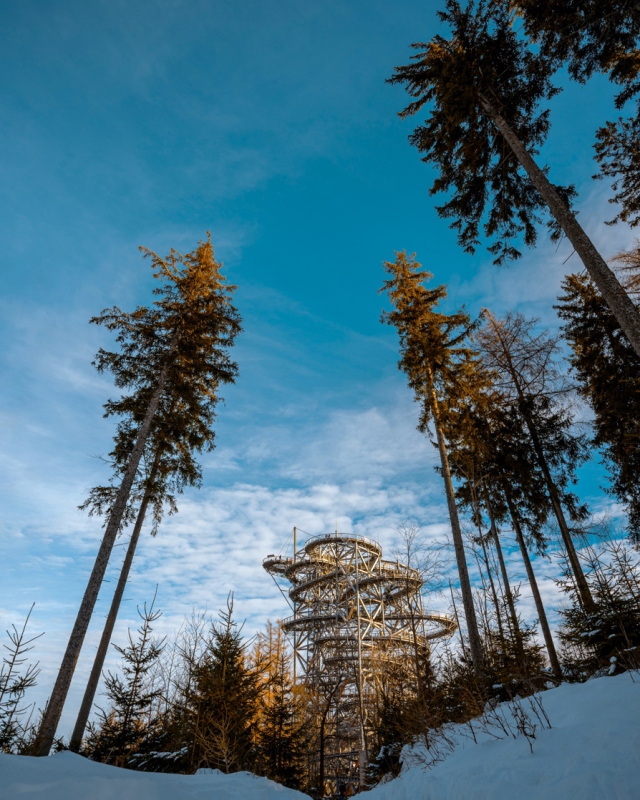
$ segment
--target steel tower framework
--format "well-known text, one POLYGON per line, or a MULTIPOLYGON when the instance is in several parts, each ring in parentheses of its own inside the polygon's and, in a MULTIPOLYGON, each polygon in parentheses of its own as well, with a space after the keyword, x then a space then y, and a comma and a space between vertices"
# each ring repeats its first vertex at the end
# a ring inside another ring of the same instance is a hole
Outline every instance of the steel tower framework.
POLYGON ((366 537, 336 532, 312 537, 291 557, 271 555, 264 559, 263 566, 284 593, 282 584, 286 582, 293 613, 280 624, 293 641, 295 677, 329 699, 327 746, 323 754, 325 777, 335 790, 340 782, 364 783, 364 767, 367 762, 367 745, 371 733, 369 725, 371 702, 383 667, 414 672, 417 658, 428 657, 430 640, 451 635, 456 629, 456 623, 446 614, 423 611, 421 590, 423 582, 418 571, 400 562, 384 559, 380 544, 366 537))

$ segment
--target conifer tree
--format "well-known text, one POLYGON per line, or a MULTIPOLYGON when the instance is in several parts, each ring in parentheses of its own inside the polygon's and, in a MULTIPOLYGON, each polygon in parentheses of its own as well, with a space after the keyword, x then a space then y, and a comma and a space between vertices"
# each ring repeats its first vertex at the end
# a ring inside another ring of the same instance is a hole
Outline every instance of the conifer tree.
POLYGON ((85 752, 91 759, 122 767, 131 766, 131 758, 151 748, 150 744, 157 734, 158 722, 153 716, 152 707, 160 692, 150 681, 150 674, 164 648, 164 641, 153 636, 153 624, 162 614, 158 611, 154 612, 155 597, 148 610, 145 603, 143 611, 137 610, 142 621, 135 641, 129 629, 128 644, 124 647, 113 645, 123 658, 122 669, 123 677, 109 673, 106 679, 106 693, 111 705, 109 709, 101 712, 98 724, 92 727, 85 752))
POLYGON ((608 121, 596 132, 596 159, 600 166, 600 172, 593 177, 611 179, 611 187, 614 193, 609 202, 615 204, 617 213, 607 224, 614 224, 621 221, 635 228, 640 222, 640 110, 634 117, 620 118, 614 121, 608 121))
POLYGON ((152 491, 151 485, 148 485, 143 496, 127 549, 114 594, 88 681, 69 744, 69 749, 76 753, 80 748, 101 675, 122 599, 146 514, 152 491))
POLYGON ((248 664, 240 629, 233 619, 233 599, 230 595, 226 610, 220 612, 220 623, 213 623, 203 657, 195 668, 194 685, 188 700, 189 711, 187 736, 190 763, 192 770, 204 767, 219 769, 223 772, 228 773, 250 768, 255 761, 254 736, 255 721, 259 691, 259 673, 248 664))
MULTIPOLYGON (((452 471, 457 479, 456 495, 461 506, 470 510, 479 534, 475 539, 482 548, 497 617, 500 638, 506 646, 501 609, 493 579, 487 545, 495 545, 504 590, 504 599, 508 611, 507 624, 513 640, 513 651, 522 670, 529 669, 524 648, 524 638, 502 552, 497 525, 509 521, 510 507, 515 512, 515 496, 526 508, 527 518, 534 520, 531 529, 539 546, 545 546, 541 531, 549 513, 549 502, 538 467, 531 459, 531 448, 522 438, 523 421, 518 415, 513 419, 513 411, 495 385, 495 375, 486 370, 475 392, 469 392, 457 406, 449 409, 446 421, 452 471), (483 518, 488 520, 488 533, 482 531, 483 518)), ((547 618, 519 520, 511 523, 521 553, 536 606, 552 670, 560 678, 561 670, 547 618)))
MULTIPOLYGON (((189 410, 176 399, 166 395, 159 405, 154 424, 147 442, 143 458, 145 469, 138 477, 132 489, 129 506, 139 502, 138 511, 121 570, 69 745, 70 750, 77 751, 80 747, 102 671, 149 504, 153 511, 152 535, 155 535, 166 508, 171 515, 177 512, 175 495, 183 491, 185 486, 200 486, 202 467, 195 461, 193 449, 203 449, 200 441, 193 442, 190 437, 192 421, 189 410)), ((116 436, 116 444, 111 454, 114 476, 110 485, 93 488, 81 508, 87 508, 90 514, 102 514, 108 520, 110 505, 116 497, 118 477, 126 469, 128 449, 124 441, 130 435, 130 426, 121 421, 116 436)), ((213 449, 214 432, 211 428, 208 435, 207 449, 213 449)), ((132 414, 127 415, 129 423, 132 414)))
MULTIPOLYGON (((505 588, 508 584, 504 559, 500 559, 498 525, 510 525, 516 537, 534 599, 552 670, 560 679, 561 668, 529 553, 530 545, 542 554, 546 551, 547 539, 542 532, 553 511, 545 478, 528 436, 523 435, 528 426, 520 411, 517 396, 499 375, 503 368, 491 357, 492 371, 486 369, 484 382, 475 393, 470 391, 459 406, 450 409, 446 421, 452 471, 458 480, 456 494, 462 506, 471 509, 476 526, 485 516, 489 521, 490 533, 478 536, 479 542, 495 543, 505 588)), ((561 503, 578 521, 584 511, 567 487, 569 476, 582 456, 581 440, 568 435, 569 418, 563 409, 550 406, 547 398, 538 397, 534 415, 541 439, 551 454, 556 487, 561 503)), ((526 381, 527 389, 540 395, 544 388, 552 394, 563 388, 553 368, 554 344, 543 337, 530 354, 529 375, 526 381), (531 379, 537 375, 537 383, 531 379)), ((516 633, 514 604, 509 599, 510 590, 504 590, 512 629, 516 633)))
POLYGON ((545 481, 528 441, 521 434, 525 423, 515 409, 507 410, 494 406, 490 424, 491 462, 488 467, 491 475, 489 491, 496 520, 510 523, 524 563, 528 581, 532 592, 552 671, 559 680, 562 675, 558 656, 529 552, 529 542, 540 552, 545 552, 546 542, 542 530, 551 512, 545 481))
MULTIPOLYGON (((597 612, 589 613, 577 602, 559 612, 563 623, 558 635, 563 643, 565 670, 573 679, 584 680, 593 674, 613 674, 630 668, 637 669, 640 662, 640 596, 637 591, 640 572, 637 553, 629 559, 630 552, 622 542, 614 540, 605 530, 605 536, 599 535, 600 543, 597 547, 589 545, 587 554, 591 568, 591 578, 594 594, 597 599, 597 612)), ((570 595, 574 594, 572 587, 560 581, 561 588, 570 595)))
POLYGON ((609 0, 510 0, 510 5, 517 10, 524 23, 524 30, 539 46, 544 56, 558 65, 566 66, 572 78, 583 83, 598 71, 609 74, 612 81, 620 85, 630 85, 637 79, 640 72, 640 56, 637 47, 640 36, 640 9, 634 0, 613 3, 609 0))
POLYGON ((181 403, 190 419, 187 446, 208 448, 212 441, 212 429, 220 384, 234 382, 238 370, 228 353, 240 328, 240 318, 231 301, 235 287, 226 284, 209 239, 184 256, 173 249, 165 259, 143 248, 143 254, 151 259, 155 277, 161 283, 154 291, 158 298, 151 307, 140 307, 132 312, 124 312, 114 306, 91 320, 116 333, 119 351, 100 350, 94 362, 99 372, 109 371, 114 375, 116 386, 131 393, 105 403, 106 414, 122 415, 120 430, 127 434, 116 441, 127 449, 126 467, 111 506, 108 521, 94 566, 34 746, 35 755, 47 755, 52 743, 86 632, 114 544, 126 515, 131 491, 161 402, 168 397, 181 403))
POLYGON ((564 323, 563 332, 573 351, 570 358, 573 371, 578 379, 579 391, 593 410, 594 444, 600 449, 611 478, 611 489, 606 489, 628 507, 628 531, 635 542, 640 541, 640 436, 640 359, 630 346, 615 318, 608 309, 596 287, 585 274, 572 274, 565 279, 562 286, 564 291, 556 308, 564 323))
POLYGON ((470 0, 464 7, 459 0, 445 0, 445 10, 438 15, 452 30, 450 39, 438 34, 430 42, 412 45, 418 51, 409 65, 397 67, 389 82, 403 84, 413 100, 399 115, 404 118, 429 106, 429 115, 425 123, 417 127, 408 139, 438 171, 430 194, 445 192, 453 196, 436 209, 441 216, 451 220, 464 251, 473 252, 480 242, 481 231, 492 243, 490 249, 499 264, 520 256, 514 243, 520 236, 526 245, 534 245, 543 210, 549 211, 552 239, 566 235, 636 351, 640 356, 640 314, 571 211, 575 188, 555 185, 548 180, 546 167, 540 167, 534 160, 550 129, 549 110, 540 110, 540 104, 559 92, 550 81, 555 66, 546 56, 529 48, 512 24, 513 14, 501 0, 470 0))
POLYGON ((37 679, 41 671, 38 663, 30 663, 28 654, 34 647, 34 642, 44 634, 27 635, 27 628, 35 603, 30 609, 21 628, 14 624, 6 632, 9 642, 2 645, 2 660, 0 664, 0 753, 20 752, 29 738, 30 730, 30 712, 34 708, 24 704, 26 693, 37 684, 37 679))
MULTIPOLYGON (((490 400, 492 377, 476 360, 475 370, 468 373, 465 390, 453 402, 449 402, 442 416, 443 429, 447 443, 452 475, 457 479, 456 496, 461 509, 469 511, 478 534, 471 537, 471 545, 476 558, 480 575, 486 595, 486 587, 480 561, 484 562, 489 589, 493 603, 500 638, 504 640, 503 612, 487 548, 488 540, 493 537, 485 535, 482 530, 483 518, 479 498, 480 486, 484 480, 482 458, 484 444, 479 437, 476 427, 484 407, 495 399, 490 400), (478 555, 477 544, 482 550, 478 555)), ((489 625, 488 616, 485 612, 485 630, 489 625)))
MULTIPOLYGON (((575 479, 575 468, 587 458, 585 438, 571 434, 571 417, 552 400, 558 392, 557 373, 553 362, 558 343, 544 334, 534 336, 531 332, 535 321, 527 321, 520 315, 509 315, 503 320, 497 320, 487 311, 488 325, 476 335, 488 364, 502 377, 504 390, 510 389, 516 406, 525 424, 529 440, 544 478, 551 505, 556 518, 582 603, 588 611, 594 610, 593 600, 573 542, 570 529, 565 516, 559 484, 563 489, 569 478, 575 479)), ((577 499, 565 491, 564 500, 575 520, 585 517, 586 509, 577 505, 577 499)))
POLYGON ((395 262, 385 262, 385 268, 391 277, 385 282, 381 291, 387 291, 394 310, 382 314, 382 321, 395 326, 399 334, 401 359, 398 367, 406 373, 409 385, 421 407, 420 430, 426 432, 431 422, 435 433, 445 488, 472 660, 476 671, 482 670, 483 655, 454 490, 449 464, 442 420, 443 411, 468 389, 469 375, 473 373, 473 362, 470 350, 464 343, 472 328, 470 318, 463 310, 449 315, 436 310, 438 303, 446 297, 446 287, 442 285, 429 290, 424 284, 432 278, 431 274, 421 269, 421 265, 405 253, 398 253, 395 262))
MULTIPOLYGON (((615 2, 608 0, 511 0, 511 4, 523 18, 525 31, 540 48, 541 56, 557 67, 566 66, 573 79, 583 84, 596 72, 607 74, 612 82, 621 88, 616 97, 616 107, 620 109, 640 91, 640 9, 634 0, 615 2)), ((620 206, 615 219, 637 225, 640 220, 640 107, 634 115, 607 122, 596 133, 596 157, 601 169, 599 176, 613 178, 614 197, 609 201, 620 206)))

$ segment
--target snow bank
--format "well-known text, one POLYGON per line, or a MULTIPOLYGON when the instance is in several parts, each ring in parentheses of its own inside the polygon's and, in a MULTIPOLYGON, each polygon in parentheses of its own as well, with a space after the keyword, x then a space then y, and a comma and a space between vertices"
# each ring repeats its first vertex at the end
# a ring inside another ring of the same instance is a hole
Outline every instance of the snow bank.
POLYGON ((496 740, 486 733, 479 733, 478 744, 457 732, 458 746, 447 759, 426 771, 418 766, 404 767, 399 778, 377 787, 366 795, 368 800, 527 800, 636 800, 640 797, 640 677, 623 674, 616 677, 603 677, 577 685, 564 685, 542 694, 542 702, 551 724, 551 729, 536 730, 532 753, 525 737, 496 740))
POLYGON ((226 775, 216 771, 202 771, 195 775, 177 775, 137 772, 93 762, 70 752, 63 752, 47 758, 0 755, 0 797, 5 800, 112 800, 308 800, 308 796, 246 772, 226 775))
MULTIPOLYGON (((525 737, 513 738, 505 733, 499 741, 486 732, 478 732, 478 745, 462 734, 461 726, 451 726, 459 744, 450 756, 430 770, 406 764, 400 777, 362 796, 372 800, 575 800, 638 800, 640 796, 640 678, 627 674, 593 680, 581 685, 565 685, 542 694, 543 706, 552 728, 537 727, 532 753, 525 737)), ((89 761, 68 751, 45 759, 0 755, 0 799, 5 800, 271 800, 301 800, 307 796, 246 772, 226 775, 217 772, 201 773, 191 776, 133 772, 89 761)), ((501 710, 509 720, 508 706, 500 706, 501 710)))

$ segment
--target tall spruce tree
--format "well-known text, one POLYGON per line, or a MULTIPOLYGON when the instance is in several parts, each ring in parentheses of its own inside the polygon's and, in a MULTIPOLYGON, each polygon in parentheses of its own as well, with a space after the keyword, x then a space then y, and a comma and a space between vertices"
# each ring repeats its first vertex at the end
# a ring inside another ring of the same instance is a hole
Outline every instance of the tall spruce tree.
POLYGON ((513 26, 513 13, 502 0, 470 0, 464 7, 459 0, 445 0, 445 9, 438 17, 452 29, 450 39, 438 34, 430 42, 412 45, 418 52, 408 65, 397 67, 389 82, 403 84, 413 100, 399 115, 404 118, 428 107, 430 113, 424 124, 418 126, 408 139, 438 171, 430 194, 449 193, 452 197, 436 209, 441 216, 451 220, 462 248, 472 253, 480 242, 481 227, 499 264, 520 256, 516 243, 521 237, 526 245, 534 245, 542 212, 549 211, 552 239, 564 234, 572 244, 637 353, 640 354, 640 314, 570 209, 575 189, 552 184, 547 177, 548 169, 537 164, 535 158, 550 129, 549 110, 541 110, 539 105, 559 92, 550 81, 555 66, 546 56, 530 48, 513 26))
POLYGON ((500 376, 503 392, 510 392, 515 406, 523 419, 531 446, 544 479, 548 494, 582 603, 588 611, 594 610, 593 599, 574 545, 563 507, 567 508, 572 518, 578 520, 585 518, 586 510, 566 488, 569 480, 575 480, 575 470, 588 456, 585 438, 572 432, 572 417, 556 400, 562 392, 554 359, 557 352, 557 342, 545 333, 533 334, 534 320, 527 321, 520 315, 507 315, 503 321, 486 312, 488 323, 476 336, 488 366, 500 376))
POLYGON ((99 550, 33 749, 36 755, 47 755, 51 746, 113 546, 127 512, 130 496, 162 398, 171 397, 185 406, 185 418, 190 415, 188 445, 198 441, 205 449, 210 441, 220 383, 234 383, 238 366, 229 358, 229 349, 240 329, 240 316, 231 301, 235 287, 227 284, 214 255, 212 244, 208 239, 185 256, 173 250, 165 259, 143 248, 144 256, 150 258, 159 285, 154 291, 158 298, 151 307, 140 307, 132 312, 124 312, 114 306, 91 320, 116 333, 117 351, 100 350, 94 362, 99 372, 112 372, 117 387, 130 393, 105 404, 107 414, 125 415, 121 425, 130 434, 120 442, 127 450, 126 466, 110 510, 109 517, 99 550))
POLYGON ((500 638, 505 639, 503 620, 503 606, 506 606, 507 614, 506 623, 522 663, 524 659, 521 630, 494 515, 487 487, 489 476, 485 470, 485 444, 477 433, 475 424, 487 402, 496 403, 496 395, 477 391, 468 393, 459 407, 450 408, 446 427, 452 473, 458 480, 456 495, 461 509, 470 511, 477 533, 473 542, 480 546, 494 603, 500 638), (498 598, 500 582, 499 578, 494 579, 490 553, 491 544, 495 549, 502 581, 503 602, 498 598))
MULTIPOLYGON (((152 509, 151 534, 155 536, 164 513, 177 514, 176 495, 182 493, 186 486, 200 486, 202 474, 201 467, 194 455, 204 449, 211 451, 215 444, 215 432, 212 427, 202 429, 200 418, 192 416, 192 409, 171 392, 170 386, 159 402, 153 425, 146 443, 140 470, 134 483, 122 524, 131 521, 137 505, 137 513, 121 570, 69 745, 71 750, 77 751, 80 747, 102 672, 106 656, 148 508, 152 509)), ((141 396, 137 407, 132 397, 127 397, 125 407, 119 403, 109 407, 107 415, 120 414, 110 459, 112 467, 112 475, 110 485, 94 487, 80 508, 108 519, 122 475, 126 471, 133 438, 136 430, 136 419, 142 415, 145 399, 141 396)))
POLYGON ((473 326, 468 315, 463 310, 448 315, 435 309, 446 296, 446 287, 441 285, 429 290, 424 284, 432 278, 414 258, 403 252, 397 254, 395 262, 385 262, 385 268, 391 277, 385 282, 381 291, 386 291, 393 307, 392 311, 383 313, 382 321, 396 327, 399 335, 401 357, 398 367, 407 374, 408 382, 421 409, 419 429, 425 433, 432 424, 435 434, 448 508, 472 660, 475 670, 481 671, 484 659, 453 485, 442 418, 443 412, 467 391, 474 370, 472 354, 465 342, 473 326))
POLYGON ((630 346, 615 318, 610 312, 592 281, 585 274, 574 274, 567 277, 562 284, 563 292, 556 307, 560 317, 564 321, 563 332, 572 349, 570 359, 573 371, 577 378, 579 390, 593 411, 594 443, 601 451, 611 479, 611 487, 606 489, 628 508, 628 531, 635 543, 640 542, 640 485, 638 478, 640 471, 640 359, 630 346))
MULTIPOLYGON (((557 67, 566 66, 571 77, 584 84, 594 73, 605 73, 620 89, 616 98, 616 107, 621 109, 640 89, 640 8, 634 0, 512 0, 511 4, 523 18, 525 32, 539 46, 541 55, 557 67)), ((619 209, 614 221, 622 220, 636 226, 640 220, 640 105, 633 115, 605 123, 596 133, 596 157, 601 169, 599 177, 613 178, 614 196, 610 202, 617 204, 619 209)))
POLYGON ((573 80, 584 82, 597 72, 608 73, 613 81, 620 85, 628 85, 637 80, 640 72, 640 55, 637 48, 640 35, 640 8, 635 0, 622 0, 616 3, 609 0, 508 0, 511 7, 517 11, 524 23, 524 30, 539 46, 543 55, 560 66, 565 64, 573 80))
MULTIPOLYGON (((466 403, 449 421, 449 438, 452 467, 459 480, 456 491, 462 505, 471 508, 478 526, 483 515, 489 518, 491 537, 499 553, 500 545, 497 524, 510 524, 515 534, 532 592, 552 671, 557 678, 561 678, 561 668, 527 545, 525 531, 540 551, 547 547, 542 531, 551 509, 543 477, 528 442, 521 437, 524 422, 507 398, 495 389, 495 378, 483 391, 468 397, 466 403)), ((524 656, 516 623, 512 621, 512 628, 516 636, 516 646, 520 659, 524 656)), ((512 620, 516 617, 514 601, 510 597, 508 604, 512 620)), ((505 588, 508 584, 504 559, 500 558, 505 588)))
MULTIPOLYGON (((172 514, 177 512, 175 495, 182 492, 186 486, 200 485, 201 470, 189 445, 189 432, 190 418, 180 420, 180 406, 175 402, 169 404, 169 420, 163 412, 162 402, 145 449, 144 468, 133 487, 129 505, 133 507, 137 501, 139 505, 134 525, 91 671, 69 744, 71 751, 79 750, 98 686, 111 639, 149 505, 153 510, 151 534, 155 535, 166 509, 172 514)), ((109 518, 109 505, 116 495, 117 475, 126 469, 126 448, 118 441, 123 431, 119 431, 116 437, 116 446, 111 454, 115 475, 111 485, 94 487, 81 508, 88 508, 90 514, 99 513, 109 518)), ((213 431, 211 429, 209 446, 213 445, 213 431)))

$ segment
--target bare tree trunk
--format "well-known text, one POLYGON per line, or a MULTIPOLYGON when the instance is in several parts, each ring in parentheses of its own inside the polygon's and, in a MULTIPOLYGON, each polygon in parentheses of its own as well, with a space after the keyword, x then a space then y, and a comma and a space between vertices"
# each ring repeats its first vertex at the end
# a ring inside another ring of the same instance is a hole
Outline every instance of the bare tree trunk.
POLYGON ((467 655, 466 648, 458 613, 456 604, 453 592, 451 581, 449 579, 449 585, 452 602, 453 609, 456 622, 457 629, 459 633, 463 655, 464 659, 467 660, 467 655))
POLYGON ((101 675, 126 585, 150 498, 153 473, 144 494, 127 550, 114 595, 88 682, 69 745, 71 751, 77 752, 80 748, 101 675))
MULTIPOLYGON (((410 617, 413 645, 417 687, 418 695, 418 704, 423 706, 426 712, 424 689, 420 664, 420 654, 417 636, 416 617, 416 613, 411 598, 409 573, 407 573, 407 579, 406 584, 409 603, 410 617)), ((402 529, 399 529, 405 546, 406 557, 402 554, 407 566, 412 567, 416 531, 415 528, 408 528, 403 525, 402 529)))
POLYGON ((523 641, 515 605, 513 594, 511 589, 498 531, 493 514, 492 508, 488 493, 487 491, 485 495, 491 526, 491 532, 496 548, 504 589, 506 601, 509 609, 512 625, 513 632, 516 642, 516 646, 522 659, 524 664, 525 655, 523 641))
POLYGON ((82 646, 115 541, 144 449, 145 444, 150 432, 153 419, 162 395, 169 367, 168 360, 176 347, 173 343, 155 389, 151 398, 114 503, 104 535, 69 640, 52 693, 43 716, 32 752, 38 756, 46 756, 50 751, 82 646))
MULTIPOLYGON (((484 560, 487 571, 492 596, 496 613, 499 634, 504 646, 505 637, 499 600, 492 574, 485 542, 480 525, 478 524, 478 530, 480 542, 482 548, 484 560)), ((487 629, 489 630, 488 620, 487 622, 487 629)), ((478 566, 480 570, 479 563, 478 566)))
MULTIPOLYGON (((420 658, 415 617, 415 612, 409 598, 410 615, 414 654, 414 658, 418 693, 418 701, 419 705, 424 705, 425 697, 421 670, 420 665, 420 658)), ((408 582, 407 580, 407 597, 410 598, 408 582)))
POLYGON ((578 596, 585 610, 593 613, 596 609, 590 589, 575 549, 569 528, 566 521, 556 486, 551 474, 543 448, 538 435, 537 429, 526 405, 526 400, 517 371, 514 367, 509 349, 503 339, 500 327, 490 312, 486 314, 500 342, 514 386, 517 392, 520 410, 524 418, 538 463, 542 472, 554 513, 556 517, 572 570, 575 578, 578 596))
POLYGON ((534 599, 552 671, 555 677, 562 680, 562 673, 556 650, 538 585, 524 539, 523 533, 518 518, 518 514, 506 485, 504 478, 502 482, 504 494, 509 510, 517 540, 524 563, 528 579, 534 599))
POLYGON ((455 496, 444 438, 441 428, 439 412, 439 406, 432 375, 428 368, 428 378, 433 419, 435 428, 450 519, 463 603, 469 638, 469 643, 474 669, 478 674, 484 666, 484 657, 474 604, 464 548, 463 538, 455 500, 455 496))
POLYGON ((529 427, 537 457, 543 473, 556 518, 558 522, 563 540, 575 579, 579 597, 585 610, 593 613, 596 607, 592 597, 591 592, 578 557, 562 508, 555 484, 552 479, 543 451, 534 428, 529 427))
POLYGON ((511 619, 512 627, 517 638, 519 638, 519 628, 513 595, 511 589, 498 533, 494 522, 492 521, 491 533, 496 549, 505 596, 506 601, 509 609, 509 615, 511 619))
POLYGON ((502 615, 498 595, 493 578, 488 552, 486 546, 485 538, 482 531, 481 516, 477 493, 476 482, 474 478, 469 480, 472 493, 473 513, 478 534, 480 544, 482 548, 483 556, 486 567, 495 608, 500 638, 504 648, 505 639, 504 628, 502 622, 502 615))
POLYGON ((570 210, 512 129, 487 98, 480 94, 479 99, 486 113, 490 116, 543 199, 582 261, 585 267, 637 354, 640 355, 640 314, 613 272, 608 266, 570 210))

